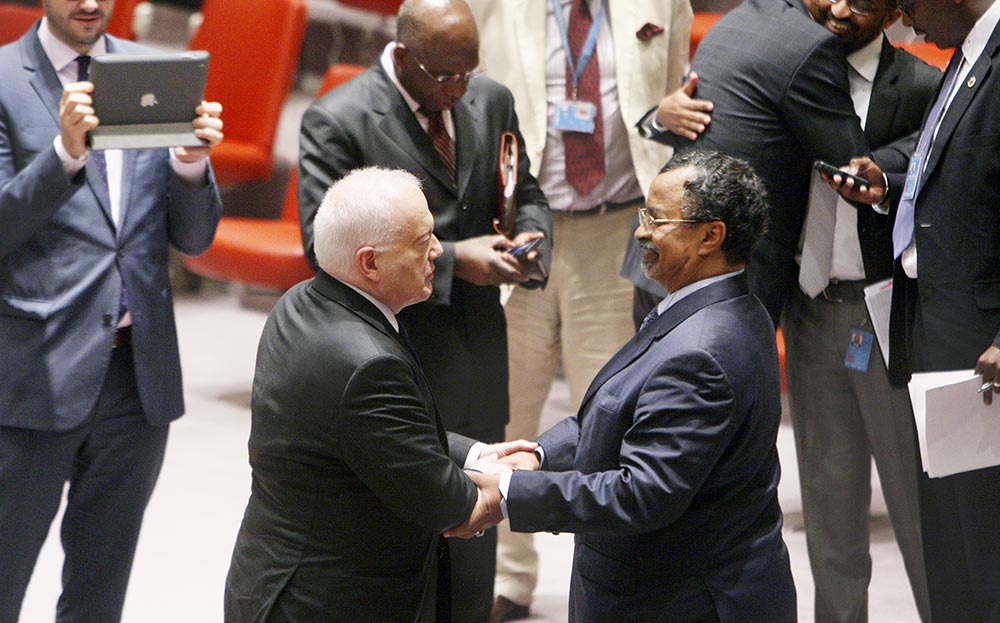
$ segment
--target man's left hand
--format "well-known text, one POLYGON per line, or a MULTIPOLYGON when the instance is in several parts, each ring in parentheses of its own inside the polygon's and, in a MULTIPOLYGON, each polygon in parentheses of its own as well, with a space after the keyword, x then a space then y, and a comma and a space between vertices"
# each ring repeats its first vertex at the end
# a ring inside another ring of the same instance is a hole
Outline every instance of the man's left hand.
POLYGON ((196 162, 210 156, 212 149, 223 140, 223 123, 221 119, 222 105, 217 102, 203 102, 196 110, 197 117, 192 121, 196 136, 207 143, 201 147, 174 147, 174 155, 180 162, 191 163, 196 162))

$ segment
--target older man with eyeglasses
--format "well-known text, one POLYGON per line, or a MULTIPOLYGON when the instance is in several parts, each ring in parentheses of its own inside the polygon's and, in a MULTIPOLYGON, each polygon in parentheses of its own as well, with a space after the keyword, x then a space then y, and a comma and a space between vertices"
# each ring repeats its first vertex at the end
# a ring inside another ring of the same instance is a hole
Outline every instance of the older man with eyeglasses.
MULTIPOLYGON (((545 283, 551 248, 551 219, 547 203, 530 169, 525 149, 517 165, 516 215, 511 232, 495 232, 498 164, 502 134, 512 133, 523 148, 512 96, 506 88, 479 73, 479 37, 471 12, 463 0, 406 0, 399 10, 396 41, 389 43, 378 62, 360 76, 316 101, 302 119, 299 189, 300 215, 307 258, 315 267, 313 219, 327 189, 350 170, 371 165, 408 170, 421 180, 444 252, 437 260, 430 299, 404 309, 399 316, 426 374, 446 429, 488 442, 502 441, 509 416, 507 334, 498 286, 508 283, 536 289, 545 283), (546 242, 525 258, 514 258, 507 249, 542 236, 546 242)), ((453 623, 485 623, 492 605, 496 534, 492 529, 482 538, 454 543, 451 549, 453 623)))

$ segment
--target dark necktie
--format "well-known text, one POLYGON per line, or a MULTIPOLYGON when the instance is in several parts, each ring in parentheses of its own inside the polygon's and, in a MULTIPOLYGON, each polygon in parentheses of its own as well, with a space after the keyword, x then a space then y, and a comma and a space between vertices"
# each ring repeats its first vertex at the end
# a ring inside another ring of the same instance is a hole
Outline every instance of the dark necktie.
POLYGON ((925 169, 934 135, 939 122, 946 109, 945 104, 953 88, 963 61, 963 55, 959 47, 951 61, 942 87, 921 131, 916 153, 921 155, 919 161, 911 160, 910 165, 917 167, 917 171, 908 173, 908 178, 915 176, 912 182, 908 179, 914 186, 907 195, 904 187, 904 198, 900 200, 895 218, 892 237, 893 243, 894 258, 898 258, 914 239, 914 217, 916 198, 922 184, 922 176, 925 169))
MULTIPOLYGON (((98 171, 105 191, 109 191, 106 157, 103 151, 90 151, 90 157, 98 171)), ((89 66, 92 59, 89 55, 81 55, 76 58, 77 66, 77 81, 86 81, 89 77, 89 66)), ((122 318, 128 310, 128 305, 127 290, 123 281, 121 289, 118 312, 118 321, 122 318)))
MULTIPOLYGON (((590 134, 582 132, 563 132, 565 154, 566 180, 582 195, 588 194, 605 175, 605 162, 603 120, 601 106, 600 73, 597 46, 583 71, 577 86, 576 100, 591 102, 595 107, 594 132, 590 134)), ((580 58, 584 44, 593 21, 587 0, 573 0, 568 27, 568 38, 574 62, 580 58)), ((573 78, 567 62, 566 77, 566 100, 573 100, 573 78)))
POLYGON ((454 144, 445 127, 441 111, 431 111, 421 108, 419 112, 425 116, 428 121, 427 132, 430 139, 441 160, 453 181, 455 180, 456 166, 456 162, 454 144))

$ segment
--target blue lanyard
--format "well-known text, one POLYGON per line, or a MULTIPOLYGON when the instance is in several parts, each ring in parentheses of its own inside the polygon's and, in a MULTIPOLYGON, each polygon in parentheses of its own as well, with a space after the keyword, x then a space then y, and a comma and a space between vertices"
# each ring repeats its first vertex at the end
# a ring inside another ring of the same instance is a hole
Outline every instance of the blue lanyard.
POLYGON ((597 38, 604 12, 605 0, 601 0, 597 13, 594 18, 586 39, 578 62, 574 63, 568 35, 568 29, 559 0, 551 0, 554 15, 561 35, 567 63, 572 77, 572 99, 576 100, 577 89, 579 81, 591 57, 596 46, 597 38))

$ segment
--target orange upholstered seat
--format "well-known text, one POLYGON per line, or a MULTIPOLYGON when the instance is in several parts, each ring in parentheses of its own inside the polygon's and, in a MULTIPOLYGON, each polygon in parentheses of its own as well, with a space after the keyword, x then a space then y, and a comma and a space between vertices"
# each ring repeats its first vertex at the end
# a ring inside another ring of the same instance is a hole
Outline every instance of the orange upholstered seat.
POLYGON ((213 168, 220 185, 268 180, 272 174, 274 138, 281 110, 292 84, 306 22, 306 7, 303 0, 205 0, 202 8, 203 22, 191 42, 190 49, 207 50, 210 54, 206 99, 222 103, 225 139, 212 153, 213 168))
MULTIPOLYGON (((297 208, 297 174, 293 171, 288 183, 280 219, 267 219, 236 217, 222 217, 211 247, 203 255, 184 258, 185 266, 194 273, 217 280, 241 282, 260 287, 286 289, 314 274, 305 261, 297 208)), ((364 71, 361 65, 335 64, 328 69, 319 91, 320 95, 364 71)))

